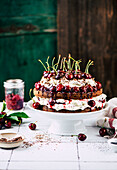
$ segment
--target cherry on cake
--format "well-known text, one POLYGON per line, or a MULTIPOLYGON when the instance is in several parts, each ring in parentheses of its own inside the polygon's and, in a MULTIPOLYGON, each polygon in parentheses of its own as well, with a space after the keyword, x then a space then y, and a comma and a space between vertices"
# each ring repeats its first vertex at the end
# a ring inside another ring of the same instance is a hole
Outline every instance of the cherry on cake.
POLYGON ((96 111, 100 110, 104 108, 106 103, 106 96, 103 92, 102 86, 100 82, 99 81, 95 81, 95 78, 90 74, 89 73, 89 66, 93 65, 93 61, 89 60, 87 64, 84 72, 80 70, 80 66, 81 60, 77 60, 77 61, 74 59, 69 55, 67 60, 65 57, 63 59, 59 54, 58 62, 55 64, 54 62, 55 58, 53 58, 51 67, 48 62, 49 58, 48 56, 47 61, 46 63, 47 67, 43 64, 41 60, 39 60, 43 66, 44 66, 45 70, 42 77, 40 81, 36 82, 35 85, 33 92, 35 97, 34 96, 33 101, 35 101, 35 103, 39 103, 39 105, 38 109, 40 109, 44 111, 54 112, 67 113, 72 113, 89 112, 96 111))

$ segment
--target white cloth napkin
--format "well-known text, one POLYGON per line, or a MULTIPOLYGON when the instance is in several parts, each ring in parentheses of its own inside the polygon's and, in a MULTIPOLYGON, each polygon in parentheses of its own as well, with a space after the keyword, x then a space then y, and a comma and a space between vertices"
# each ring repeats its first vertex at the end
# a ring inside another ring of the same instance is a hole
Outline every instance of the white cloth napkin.
POLYGON ((97 126, 108 128, 113 128, 117 129, 117 111, 115 115, 113 115, 113 111, 112 113, 113 108, 117 107, 117 97, 113 98, 108 101, 108 108, 106 112, 105 113, 104 117, 99 118, 97 121, 97 126))

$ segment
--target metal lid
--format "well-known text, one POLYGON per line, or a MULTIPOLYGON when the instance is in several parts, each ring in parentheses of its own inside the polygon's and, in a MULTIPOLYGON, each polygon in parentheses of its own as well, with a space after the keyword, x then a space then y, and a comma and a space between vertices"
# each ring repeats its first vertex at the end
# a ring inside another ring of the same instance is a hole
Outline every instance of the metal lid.
POLYGON ((19 79, 10 79, 5 82, 4 83, 4 87, 9 88, 17 88, 24 87, 24 83, 23 80, 19 79))

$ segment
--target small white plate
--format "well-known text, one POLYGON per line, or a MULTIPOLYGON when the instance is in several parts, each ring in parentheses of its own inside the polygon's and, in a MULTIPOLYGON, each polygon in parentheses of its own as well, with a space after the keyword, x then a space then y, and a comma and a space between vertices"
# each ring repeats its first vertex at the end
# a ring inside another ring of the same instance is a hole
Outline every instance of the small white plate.
POLYGON ((16 133, 1 133, 0 135, 0 139, 3 138, 4 138, 8 141, 0 141, 0 147, 3 148, 9 149, 19 147, 23 142, 24 138, 25 137, 21 135, 16 133), (19 141, 9 141, 15 138, 18 138, 16 137, 21 137, 23 138, 19 141))

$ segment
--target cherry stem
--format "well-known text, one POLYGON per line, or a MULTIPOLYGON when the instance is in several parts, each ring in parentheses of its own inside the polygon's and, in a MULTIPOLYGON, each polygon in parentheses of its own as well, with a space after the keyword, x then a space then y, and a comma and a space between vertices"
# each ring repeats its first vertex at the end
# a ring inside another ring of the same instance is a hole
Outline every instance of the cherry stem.
POLYGON ((47 69, 41 60, 39 59, 38 61, 42 64, 45 70, 47 71, 47 69))
POLYGON ((50 71, 50 68, 48 60, 49 60, 49 56, 48 56, 46 64, 47 64, 48 71, 50 71))
POLYGON ((61 62, 60 69, 62 69, 63 62, 63 58, 62 57, 61 62))
POLYGON ((87 64, 85 69, 85 73, 89 74, 89 68, 91 65, 95 65, 93 64, 94 62, 90 60, 89 60, 87 64))
POLYGON ((59 53, 58 63, 57 61, 56 71, 58 68, 58 66, 60 62, 61 55, 59 53))
POLYGON ((30 89, 29 94, 29 96, 33 102, 34 104, 35 102, 35 101, 32 97, 31 95, 32 89, 30 89))

